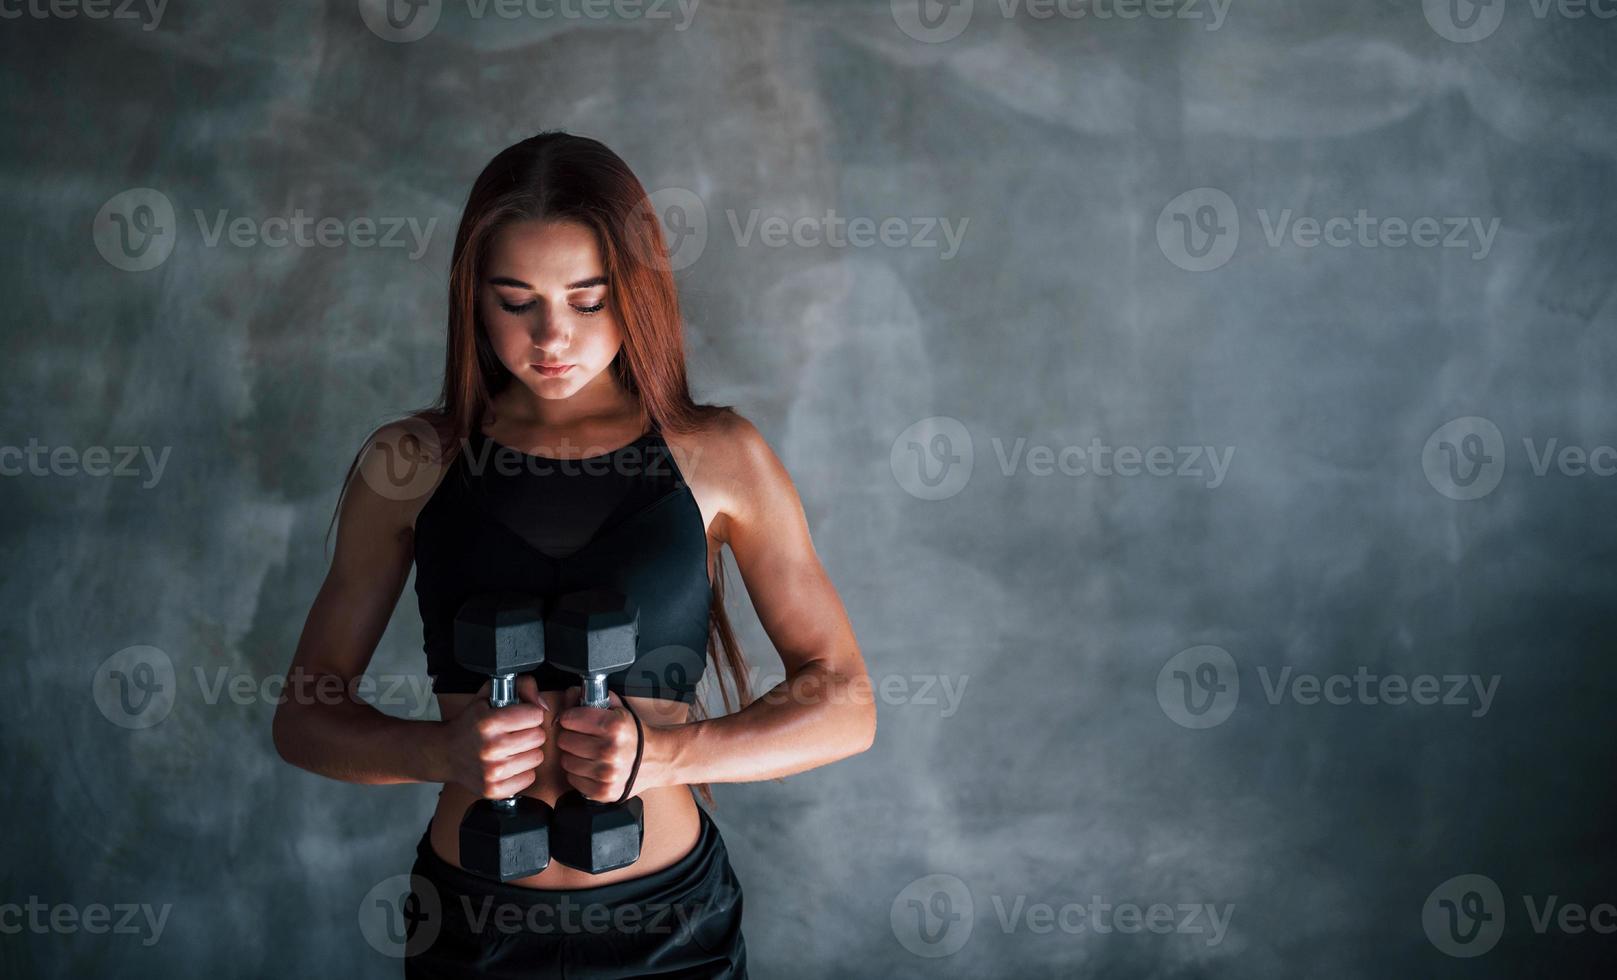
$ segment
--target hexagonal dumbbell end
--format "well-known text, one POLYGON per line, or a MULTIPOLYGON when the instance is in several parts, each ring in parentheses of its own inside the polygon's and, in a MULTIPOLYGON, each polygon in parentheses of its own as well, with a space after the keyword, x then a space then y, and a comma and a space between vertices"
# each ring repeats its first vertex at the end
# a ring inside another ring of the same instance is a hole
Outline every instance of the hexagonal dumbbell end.
MULTIPOLYGON (((638 610, 632 599, 622 593, 607 589, 591 589, 563 595, 557 600, 547 623, 547 660, 554 666, 585 677, 599 677, 630 666, 636 659, 638 635, 638 610)), ((591 685, 585 684, 587 695, 591 685)))
POLYGON ((471 597, 463 604, 457 614, 454 626, 454 648, 457 661, 466 669, 491 677, 524 673, 543 663, 546 655, 545 626, 542 605, 537 598, 517 593, 496 593, 471 597))
POLYGON ((558 800, 553 816, 552 852, 556 860, 567 866, 593 874, 600 874, 633 864, 640 855, 643 839, 643 801, 637 797, 622 804, 593 802, 574 790, 566 793, 558 800))
POLYGON ((503 881, 532 876, 546 869, 550 861, 550 831, 553 810, 542 801, 531 797, 520 796, 510 800, 501 801, 480 799, 464 814, 459 833, 460 863, 464 869, 486 878, 503 881))

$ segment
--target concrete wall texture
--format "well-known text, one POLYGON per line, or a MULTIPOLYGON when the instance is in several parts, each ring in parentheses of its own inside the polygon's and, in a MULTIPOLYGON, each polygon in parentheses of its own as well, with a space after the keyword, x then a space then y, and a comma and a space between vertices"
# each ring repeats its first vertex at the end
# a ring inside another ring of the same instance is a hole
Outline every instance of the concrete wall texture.
MULTIPOLYGON (((746 892, 746 932, 755 976, 1448 977, 1570 975, 1611 955, 1617 885, 1612 792, 1617 321, 1617 7, 1606 0, 1081 0, 573 2, 19 2, 0 4, 5 385, 0 390, 6 833, 0 840, 0 973, 9 976, 398 976, 384 892, 410 865, 436 786, 357 787, 286 766, 269 740, 275 691, 327 562, 323 538, 344 467, 372 426, 437 394, 452 234, 472 178, 498 148, 545 128, 597 136, 634 166, 676 234, 693 385, 700 400, 733 404, 759 426, 790 471, 878 686, 880 735, 871 752, 788 780, 717 787, 717 818, 746 892)), ((417 679, 386 700, 389 712, 431 718, 413 593, 407 591, 371 665, 375 675, 417 679)), ((763 679, 782 671, 740 588, 730 606, 763 679)))

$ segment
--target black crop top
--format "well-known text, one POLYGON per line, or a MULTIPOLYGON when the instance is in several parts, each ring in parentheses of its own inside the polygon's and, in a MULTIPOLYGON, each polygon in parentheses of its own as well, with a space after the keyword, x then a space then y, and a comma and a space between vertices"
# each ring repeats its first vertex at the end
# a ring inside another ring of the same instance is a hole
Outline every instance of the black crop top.
MULTIPOLYGON (((424 647, 435 693, 475 693, 488 678, 460 667, 453 652, 454 619, 462 603, 475 594, 519 591, 542 599, 546 614, 559 595, 587 588, 607 588, 626 593, 639 607, 639 651, 634 664, 608 676, 608 688, 621 694, 692 702, 705 665, 712 591, 707 572, 707 540, 701 512, 656 426, 629 444, 606 454, 578 459, 543 458, 501 445, 475 430, 417 517, 414 536, 415 584, 423 626, 424 647)), ((533 671, 540 690, 559 690, 578 685, 578 677, 546 664, 533 671)))

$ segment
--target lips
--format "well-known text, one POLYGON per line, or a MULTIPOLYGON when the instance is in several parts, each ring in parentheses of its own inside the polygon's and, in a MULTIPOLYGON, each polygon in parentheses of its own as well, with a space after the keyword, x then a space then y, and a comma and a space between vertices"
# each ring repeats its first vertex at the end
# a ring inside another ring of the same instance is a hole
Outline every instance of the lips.
POLYGON ((549 365, 534 363, 533 368, 546 377, 559 377, 570 371, 573 366, 572 364, 549 365))

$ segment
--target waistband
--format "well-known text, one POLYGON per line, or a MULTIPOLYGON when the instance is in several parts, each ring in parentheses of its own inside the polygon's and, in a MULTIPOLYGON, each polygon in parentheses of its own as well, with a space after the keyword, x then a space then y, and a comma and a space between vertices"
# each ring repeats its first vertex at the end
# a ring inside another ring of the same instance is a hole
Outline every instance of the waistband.
POLYGON ((489 898, 524 909, 555 909, 585 905, 604 907, 664 902, 672 903, 690 890, 692 882, 704 879, 715 862, 725 858, 723 841, 718 828, 705 808, 698 804, 700 827, 698 840, 690 852, 668 867, 643 876, 594 887, 574 889, 536 889, 490 880, 456 867, 440 857, 432 847, 430 839, 430 821, 417 846, 417 868, 443 892, 480 901, 489 898))

